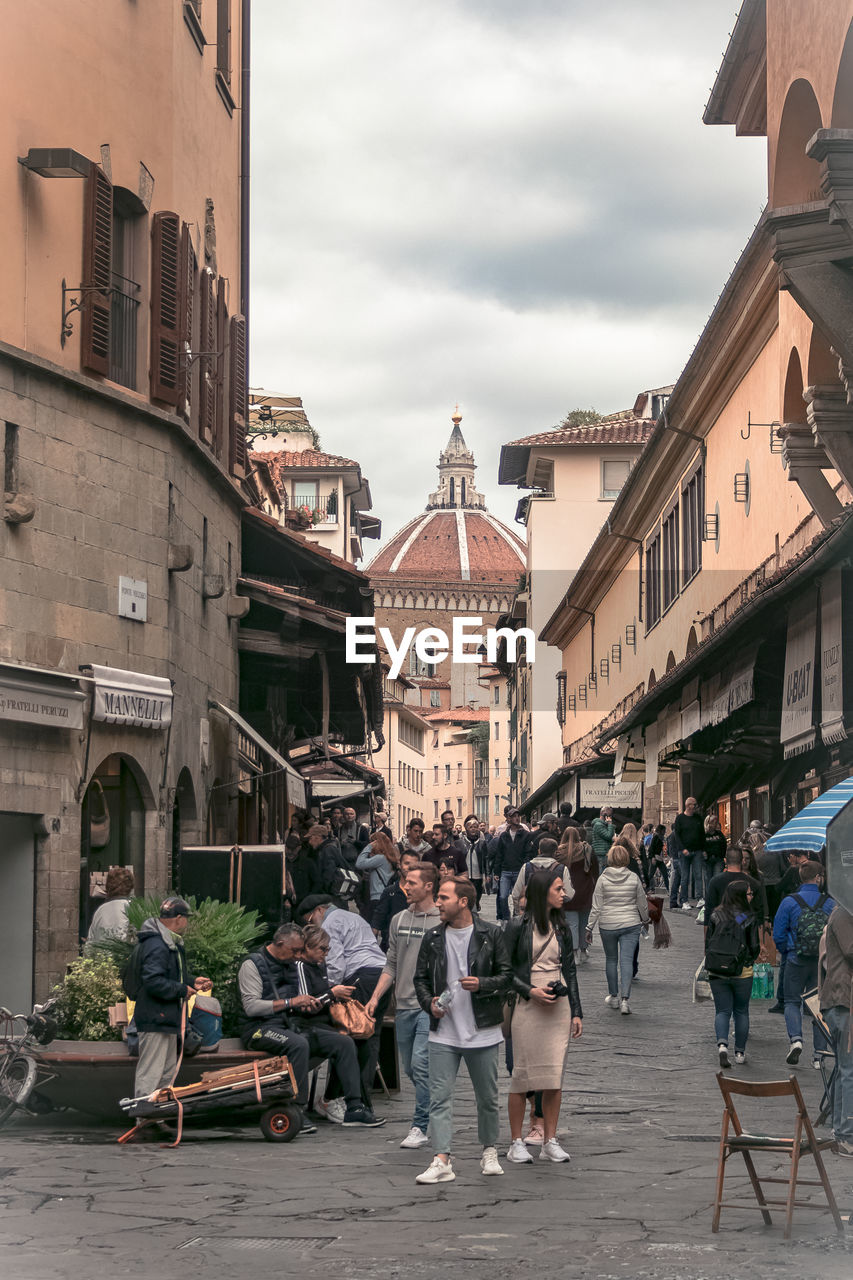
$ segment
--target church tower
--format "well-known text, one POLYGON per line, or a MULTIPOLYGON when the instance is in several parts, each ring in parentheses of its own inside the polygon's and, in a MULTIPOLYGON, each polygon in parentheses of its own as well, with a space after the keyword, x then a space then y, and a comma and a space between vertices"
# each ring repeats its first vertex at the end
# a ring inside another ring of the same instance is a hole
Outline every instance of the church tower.
POLYGON ((439 488, 428 496, 427 510, 441 509, 485 510, 485 497, 477 491, 475 479, 476 465, 473 454, 466 444, 460 428, 462 418, 457 405, 452 421, 454 425, 446 447, 439 456, 439 488))

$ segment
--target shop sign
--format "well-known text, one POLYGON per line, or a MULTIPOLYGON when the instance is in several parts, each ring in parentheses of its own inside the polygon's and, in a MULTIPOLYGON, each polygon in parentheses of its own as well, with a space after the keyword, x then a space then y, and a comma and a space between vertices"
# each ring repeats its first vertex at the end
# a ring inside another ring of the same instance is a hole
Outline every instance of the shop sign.
POLYGON ((816 734, 813 719, 815 650, 816 642, 816 595, 812 592, 792 606, 788 618, 787 641, 783 690, 780 740, 784 748, 784 758, 788 759, 809 750, 814 745, 816 734))
POLYGON ((94 721, 155 729, 166 728, 171 723, 173 694, 170 679, 142 673, 92 665, 94 681, 94 700, 92 717, 94 721))
POLYGON ((821 736, 824 744, 828 745, 842 741, 847 737, 843 713, 842 638, 842 574, 840 568, 832 570, 823 577, 821 583, 821 642, 820 646, 821 708, 821 736))
POLYGON ((82 729, 84 722, 83 706, 86 695, 74 684, 69 683, 66 687, 40 680, 22 669, 22 674, 30 677, 19 679, 3 672, 0 676, 0 722, 11 721, 76 730, 82 729))
POLYGON ((617 784, 613 778, 581 778, 580 783, 580 807, 598 809, 606 806, 624 809, 642 809, 643 782, 622 782, 617 784))

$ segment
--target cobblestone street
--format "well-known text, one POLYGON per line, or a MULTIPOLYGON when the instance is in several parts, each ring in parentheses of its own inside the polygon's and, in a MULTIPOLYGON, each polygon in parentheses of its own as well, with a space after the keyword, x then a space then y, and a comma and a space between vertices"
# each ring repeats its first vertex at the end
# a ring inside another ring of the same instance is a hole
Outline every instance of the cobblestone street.
MULTIPOLYGON (((377 1132, 355 1133, 320 1122, 318 1135, 281 1147, 265 1143, 256 1128, 205 1133, 190 1129, 179 1150, 115 1146, 115 1131, 80 1119, 19 1120, 2 1133, 0 1240, 7 1274, 31 1280, 70 1275, 92 1277, 174 1273, 176 1251, 186 1251, 182 1263, 217 1277, 258 1265, 284 1275, 315 1274, 359 1280, 377 1276, 432 1277, 463 1261, 470 1278, 531 1274, 665 1280, 746 1274, 767 1278, 847 1280, 851 1271, 853 1236, 840 1243, 826 1215, 799 1212, 790 1246, 783 1241, 781 1224, 765 1229, 757 1212, 724 1211, 720 1235, 709 1231, 721 1103, 714 1077, 715 1055, 711 1006, 691 1004, 690 979, 700 957, 700 931, 692 917, 673 915, 674 947, 661 953, 644 943, 630 1019, 606 1008, 601 946, 580 975, 585 1014, 583 1039, 572 1048, 561 1128, 573 1157, 571 1166, 508 1165, 503 1179, 479 1175, 473 1099, 467 1077, 460 1077, 456 1154, 457 1181, 444 1188, 417 1187, 413 1178, 429 1163, 424 1152, 398 1149, 410 1118, 410 1089, 392 1103, 376 1102, 389 1124, 377 1132)), ((746 1078, 784 1078, 785 1024, 754 1003, 746 1078)), ((828 1166, 842 1215, 853 1209, 853 1166, 829 1153, 828 1166)), ((805 1055, 797 1073, 814 1116, 820 1096, 819 1077, 805 1055)), ((731 1188, 746 1183, 733 1164, 731 1188)))

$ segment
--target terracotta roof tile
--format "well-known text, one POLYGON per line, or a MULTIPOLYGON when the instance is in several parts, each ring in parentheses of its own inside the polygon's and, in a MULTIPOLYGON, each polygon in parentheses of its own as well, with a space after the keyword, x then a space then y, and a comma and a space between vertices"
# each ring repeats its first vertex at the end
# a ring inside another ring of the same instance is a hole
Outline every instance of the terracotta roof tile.
POLYGON ((510 442, 510 447, 539 446, 618 444, 645 444, 655 425, 654 419, 637 417, 632 411, 624 411, 609 416, 594 424, 564 428, 556 428, 535 434, 510 442))
POLYGON ((439 710, 425 714, 423 718, 430 721, 437 721, 444 720, 463 723, 488 722, 490 717, 489 707, 470 708, 466 707, 439 710))
POLYGON ((360 463, 341 456, 328 454, 314 449, 308 449, 299 452, 285 451, 273 451, 267 452, 253 451, 253 457, 264 459, 275 473, 288 468, 326 469, 359 468, 360 463))

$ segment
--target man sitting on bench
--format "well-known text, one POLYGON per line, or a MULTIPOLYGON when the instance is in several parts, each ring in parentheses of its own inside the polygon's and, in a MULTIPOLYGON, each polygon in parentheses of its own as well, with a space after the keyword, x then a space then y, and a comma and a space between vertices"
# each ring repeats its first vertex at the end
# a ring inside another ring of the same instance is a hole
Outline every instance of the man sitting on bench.
MULTIPOLYGON (((362 1102, 361 1083, 356 1047, 351 1038, 329 1028, 312 1030, 310 1050, 308 1037, 292 1028, 289 1015, 316 1011, 319 1006, 315 996, 304 994, 281 996, 280 989, 287 986, 289 965, 304 953, 303 929, 293 924, 285 924, 277 930, 271 942, 249 955, 239 969, 238 986, 241 1003, 240 1034, 245 1048, 287 1057, 293 1068, 297 1083, 297 1101, 303 1109, 307 1106, 309 1061, 311 1052, 333 1065, 342 1086, 346 1102, 343 1124, 347 1127, 376 1127, 383 1124, 362 1102)), ((302 1133, 317 1131, 303 1120, 302 1133)))

